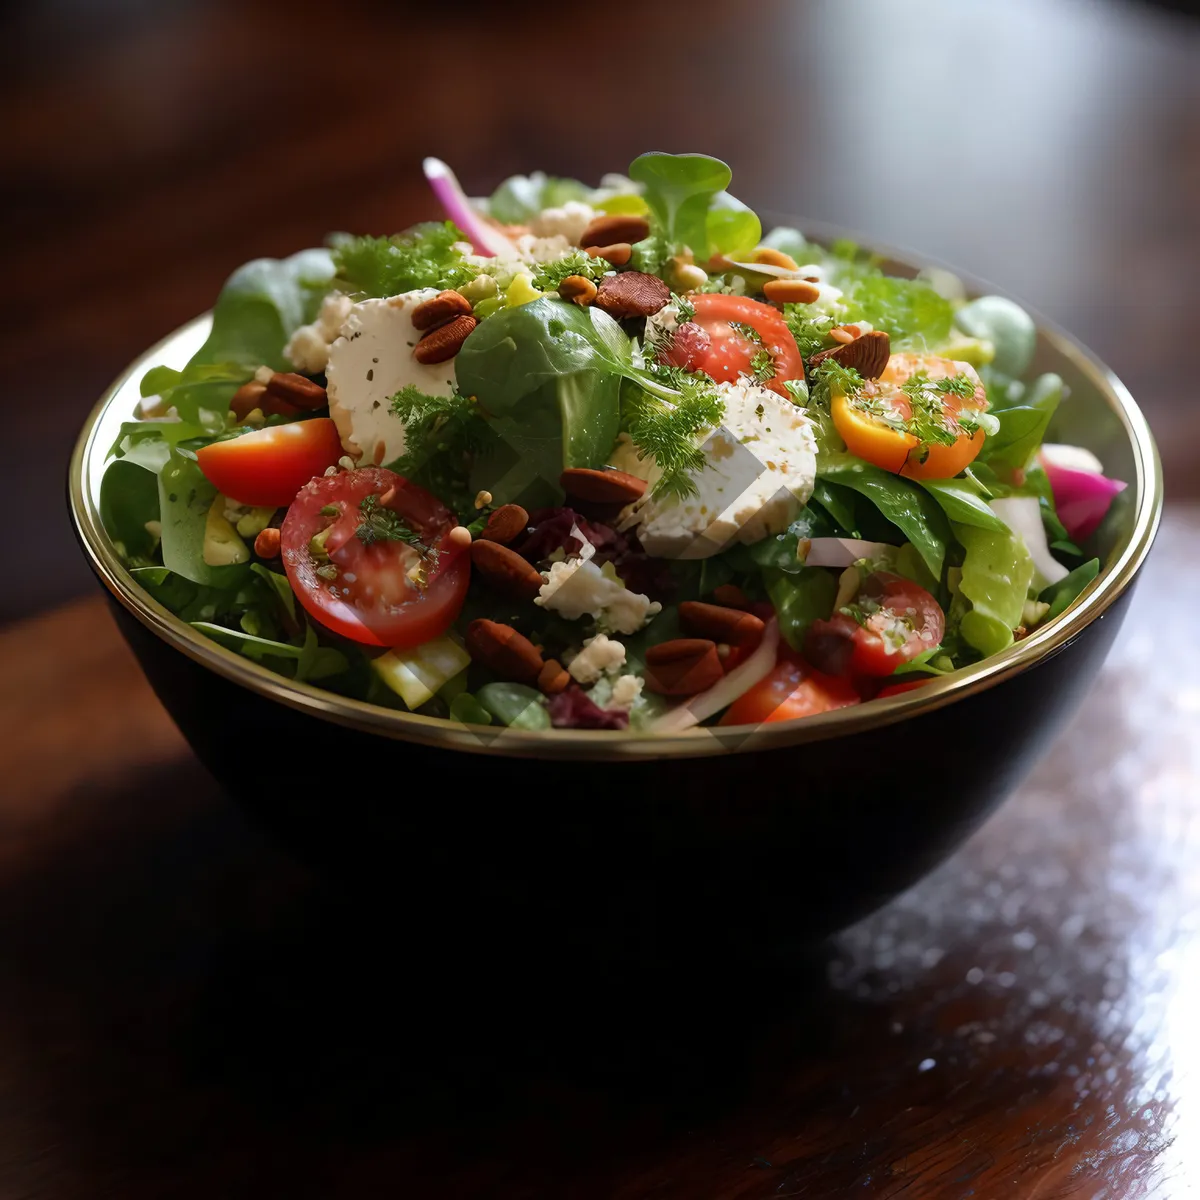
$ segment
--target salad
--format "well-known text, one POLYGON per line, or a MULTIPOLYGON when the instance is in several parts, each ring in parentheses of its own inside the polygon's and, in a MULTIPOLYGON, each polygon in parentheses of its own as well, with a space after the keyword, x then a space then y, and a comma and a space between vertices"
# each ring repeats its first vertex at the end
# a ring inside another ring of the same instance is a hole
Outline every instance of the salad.
POLYGON ((424 170, 446 216, 387 237, 332 235, 326 247, 241 266, 220 291, 207 341, 181 371, 156 365, 142 377, 140 412, 122 427, 101 481, 100 516, 133 578, 164 607, 222 645, 291 678, 378 704, 475 725, 675 732, 699 724, 745 725, 796 718, 894 695, 998 652, 1062 612, 1099 572, 1090 541, 1121 488, 1087 450, 1043 442, 1065 387, 1056 374, 1028 378, 1036 337, 1031 317, 1002 296, 967 299, 959 281, 941 269, 899 279, 852 243, 816 246, 791 227, 764 232, 756 214, 729 193, 730 168, 707 155, 647 153, 597 187, 541 174, 509 178, 487 199, 467 199, 447 165, 429 158, 424 170))

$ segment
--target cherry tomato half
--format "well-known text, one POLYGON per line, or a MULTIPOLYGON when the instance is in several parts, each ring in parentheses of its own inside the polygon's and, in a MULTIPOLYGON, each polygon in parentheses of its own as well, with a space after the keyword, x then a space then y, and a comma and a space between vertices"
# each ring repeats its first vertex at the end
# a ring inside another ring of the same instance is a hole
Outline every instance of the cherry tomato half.
POLYGON ((321 417, 268 427, 209 445, 197 451, 197 462, 206 478, 224 495, 241 504, 279 507, 290 504, 302 486, 337 462, 343 452, 336 426, 330 418, 321 417))
POLYGON ((923 588, 909 580, 887 572, 875 572, 867 577, 854 601, 862 621, 844 612, 836 612, 831 619, 814 621, 806 637, 804 650, 806 658, 832 675, 884 677, 892 674, 897 667, 940 644, 944 631, 944 615, 935 598, 923 588))
POLYGON ((803 378, 803 363, 798 347, 780 312, 771 306, 748 297, 714 293, 699 293, 687 297, 695 311, 694 319, 680 325, 676 338, 677 349, 666 348, 660 355, 662 360, 703 372, 718 382, 735 382, 740 375, 754 375, 752 361, 763 349, 770 353, 774 368, 774 376, 763 381, 765 386, 787 397, 784 381, 803 378), (757 338, 738 329, 739 325, 753 331, 757 338))
POLYGON ((986 437, 983 429, 966 430, 957 421, 963 410, 981 412, 988 408, 986 390, 971 365, 933 356, 893 354, 879 379, 868 383, 861 396, 850 398, 836 391, 831 398, 831 411, 835 425, 851 453, 882 468, 916 479, 950 478, 960 473, 977 457, 986 437), (869 412, 867 406, 886 408, 894 420, 908 422, 913 417, 911 400, 900 388, 920 370, 932 381, 964 375, 974 384, 974 396, 968 400, 951 392, 941 395, 941 425, 955 437, 953 444, 921 443, 917 436, 869 412))
POLYGON ((848 680, 823 674, 789 650, 784 650, 772 672, 734 702, 720 720, 721 725, 761 724, 805 717, 860 703, 861 697, 848 680))
POLYGON ((291 587, 307 611, 325 627, 361 643, 399 648, 416 646, 442 634, 456 618, 465 600, 470 574, 470 553, 447 538, 457 519, 435 496, 400 476, 381 468, 368 468, 310 480, 293 500, 281 528, 282 559, 291 587))

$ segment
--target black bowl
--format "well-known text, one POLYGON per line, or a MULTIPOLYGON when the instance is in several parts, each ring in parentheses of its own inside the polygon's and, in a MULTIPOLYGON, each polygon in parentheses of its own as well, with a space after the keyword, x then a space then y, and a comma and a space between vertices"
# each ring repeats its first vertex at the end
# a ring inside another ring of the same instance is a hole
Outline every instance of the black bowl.
POLYGON ((648 948, 733 945, 756 952, 825 935, 868 913, 921 877, 978 826, 1030 768, 1091 685, 1115 636, 1157 527, 1162 501, 1161 469, 1149 429, 1127 390, 1094 357, 1061 333, 1042 326, 1034 367, 1061 373, 1071 390, 1052 431, 1056 439, 1088 446, 1129 486, 1096 538, 1103 565, 1100 576, 1066 613, 1000 655, 905 695, 803 720, 739 730, 699 730, 657 739, 610 732, 483 730, 371 706, 282 678, 203 637, 150 598, 125 571, 98 518, 98 486, 107 450, 137 401, 138 378, 152 364, 181 365, 204 339, 209 319, 202 316, 132 363, 92 412, 70 465, 70 502, 77 535, 125 636, 157 694, 205 765, 248 811, 300 856, 393 901, 409 926, 466 939, 547 947, 571 938, 648 948))

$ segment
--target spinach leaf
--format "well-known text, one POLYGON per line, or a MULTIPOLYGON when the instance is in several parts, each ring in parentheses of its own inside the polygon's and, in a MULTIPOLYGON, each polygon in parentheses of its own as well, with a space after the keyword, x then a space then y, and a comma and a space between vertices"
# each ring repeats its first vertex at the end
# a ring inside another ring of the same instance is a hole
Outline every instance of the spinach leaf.
POLYGON ((1043 590, 1039 597, 1040 601, 1051 604, 1049 609, 1042 621, 1048 621, 1060 615, 1084 590, 1098 575, 1100 567, 1100 559, 1094 558, 1073 569, 1067 576, 1043 590))
POLYGON ((930 495, 914 483, 869 464, 847 453, 831 453, 818 460, 818 477, 856 491, 867 499, 889 523, 899 529, 918 551, 933 575, 940 579, 947 546, 951 536, 949 524, 941 508, 930 495))
MULTIPOLYGON (((742 236, 748 229, 744 214, 737 217, 717 215, 709 225, 710 211, 717 197, 724 194, 732 176, 730 168, 721 160, 702 154, 675 154, 652 152, 639 156, 629 167, 629 178, 644 185, 644 199, 668 240, 675 244, 688 246, 701 258, 709 256, 711 234, 716 233, 723 241, 742 236)), ((738 212, 733 209, 724 209, 720 212, 738 212)))
POLYGON ((147 530, 146 523, 159 520, 159 503, 157 482, 154 474, 131 462, 119 460, 108 465, 101 480, 99 500, 99 513, 102 524, 123 559, 128 562, 146 558, 153 554, 158 538, 147 530))
POLYGON ((1043 441, 1047 427, 1063 396, 1063 381, 1057 374, 1047 373, 1039 377, 1023 397, 1026 403, 1000 410, 995 415, 1000 425, 998 432, 987 437, 980 455, 981 460, 990 464, 999 464, 1015 470, 1026 469, 1043 441))
POLYGON ((836 527, 820 533, 806 534, 802 536, 847 536, 856 538, 860 536, 854 510, 853 495, 827 480, 819 478, 815 481, 812 497, 830 518, 836 527))
POLYGON ((793 649, 800 650, 809 627, 814 620, 830 618, 839 583, 834 572, 821 568, 802 568, 798 572, 768 571, 765 576, 767 593, 776 610, 781 634, 793 649))
POLYGON ((994 654, 1012 644, 1013 632, 1020 623, 1022 612, 1034 571, 1033 563, 1022 537, 1006 529, 1001 532, 956 523, 952 530, 965 551, 959 593, 972 607, 961 616, 960 630, 965 641, 984 655, 994 654))
POLYGON ((505 682, 494 682, 482 686, 475 692, 475 698, 479 706, 500 724, 513 728, 528 730, 550 729, 551 720, 542 695, 536 689, 520 684, 505 682))
POLYGON ((157 474, 165 464, 173 447, 184 441, 208 436, 208 431, 200 425, 185 421, 148 420, 126 422, 121 425, 117 438, 109 452, 110 457, 118 458, 157 474))
POLYGON ((454 364, 460 392, 473 397, 510 453, 487 456, 479 461, 473 482, 492 491, 498 502, 508 502, 538 485, 560 496, 559 477, 566 467, 598 467, 606 461, 619 432, 620 414, 619 395, 622 378, 632 374, 630 341, 611 317, 594 307, 582 308, 548 296, 498 313, 480 324, 465 342, 454 364))
POLYGON ((1007 527, 988 505, 980 485, 971 479, 954 478, 922 480, 921 485, 934 498, 951 521, 997 531, 1005 531, 1007 527))
POLYGON ((270 665, 266 660, 275 659, 290 661, 295 664, 291 670, 282 672, 299 681, 318 680, 345 672, 350 664, 342 651, 327 647, 321 647, 311 626, 306 626, 305 643, 300 646, 250 634, 205 621, 193 621, 192 626, 215 640, 229 645, 247 658, 270 665))
POLYGON ((757 247, 761 239, 762 227, 758 216, 745 204, 723 190, 715 196, 706 218, 707 249, 709 254, 731 254, 757 247))
POLYGON ((165 567, 196 583, 214 587, 229 587, 244 579, 249 572, 245 564, 212 566, 203 561, 208 513, 218 493, 216 488, 206 478, 195 461, 182 455, 176 447, 158 475, 158 485, 163 563, 165 567))

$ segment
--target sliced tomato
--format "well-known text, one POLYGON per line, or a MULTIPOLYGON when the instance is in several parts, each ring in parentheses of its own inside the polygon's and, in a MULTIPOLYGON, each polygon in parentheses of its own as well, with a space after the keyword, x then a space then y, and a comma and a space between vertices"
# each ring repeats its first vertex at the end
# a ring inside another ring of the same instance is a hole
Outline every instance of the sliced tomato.
POLYGON ((297 493, 280 528, 282 559, 291 587, 307 611, 325 627, 361 643, 399 648, 416 646, 442 634, 456 618, 465 600, 470 574, 470 552, 447 538, 458 520, 435 496, 393 472, 380 468, 368 468, 312 479, 297 493))
POLYGON ((290 504, 302 486, 337 462, 343 452, 336 426, 330 418, 324 417, 271 426, 212 444, 197 451, 197 462, 206 478, 224 495, 242 504, 279 507, 290 504))
POLYGON ((770 354, 774 370, 774 376, 763 380, 765 386, 786 397, 785 380, 803 379, 804 367, 798 347, 780 312, 771 306, 747 297, 713 293, 700 293, 687 297, 696 312, 693 320, 682 325, 677 339, 678 351, 666 346, 660 354, 662 360, 706 373, 718 382, 735 382, 740 375, 754 375, 753 359, 764 350, 770 354))
POLYGON ((867 577, 854 601, 858 616, 839 611, 831 619, 814 621, 806 637, 804 651, 806 657, 820 668, 834 675, 881 677, 891 675, 897 667, 940 644, 944 631, 944 615, 934 596, 914 582, 887 572, 875 572, 867 577))
POLYGON ((958 423, 964 411, 984 412, 988 405, 985 388, 971 365, 929 355, 893 354, 879 380, 869 381, 861 395, 850 397, 835 391, 831 397, 831 413, 836 427, 851 453, 887 470, 917 479, 949 478, 961 473, 978 455, 986 438, 983 429, 968 430, 958 423), (950 392, 941 397, 940 424, 954 439, 953 443, 924 442, 903 427, 913 418, 911 399, 901 388, 916 373, 923 371, 931 382, 965 374, 974 386, 974 394, 969 400, 950 392))
POLYGON ((771 673, 735 701, 720 720, 721 725, 761 724, 805 717, 861 703, 861 696, 847 679, 822 674, 790 650, 784 650, 771 673))

